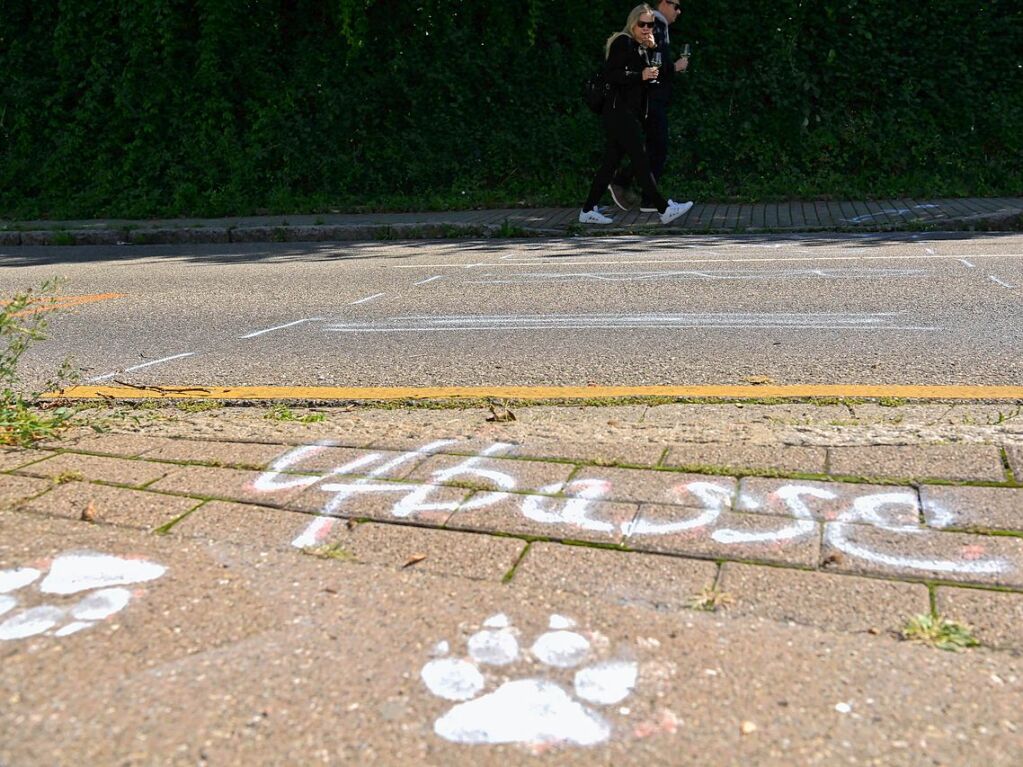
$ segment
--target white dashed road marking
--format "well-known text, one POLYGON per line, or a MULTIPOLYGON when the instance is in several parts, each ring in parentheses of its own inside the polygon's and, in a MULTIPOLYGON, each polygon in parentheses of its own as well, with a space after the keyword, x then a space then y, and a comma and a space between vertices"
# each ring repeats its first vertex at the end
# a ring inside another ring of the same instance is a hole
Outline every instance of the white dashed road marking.
POLYGON ((250 333, 239 337, 241 339, 246 339, 255 337, 277 330, 283 329, 308 322, 320 321, 324 321, 325 318, 316 317, 318 318, 310 318, 302 319, 281 325, 268 328, 250 333))
POLYGON ((1010 289, 1015 289, 1017 286, 1009 284, 992 275, 988 277, 992 280, 992 281, 1001 286, 1010 289))
POLYGON ((166 362, 182 358, 193 356, 196 352, 188 352, 164 358, 125 368, 123 370, 117 371, 87 379, 88 382, 93 382, 105 380, 112 378, 122 373, 131 372, 166 362))
POLYGON ((351 302, 350 306, 351 305, 357 305, 370 302, 383 296, 387 293, 379 293, 368 297, 351 302))

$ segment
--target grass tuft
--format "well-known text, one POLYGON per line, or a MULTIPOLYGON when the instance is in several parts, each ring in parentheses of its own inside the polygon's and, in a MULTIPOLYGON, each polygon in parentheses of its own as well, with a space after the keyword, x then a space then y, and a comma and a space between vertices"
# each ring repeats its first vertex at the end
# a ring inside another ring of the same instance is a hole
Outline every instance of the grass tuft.
POLYGON ((299 415, 285 405, 279 404, 273 406, 264 417, 268 420, 287 422, 314 423, 326 421, 326 415, 322 413, 310 413, 303 415, 299 415))
POLYGON ((943 650, 957 652, 964 649, 979 646, 980 642, 973 636, 971 627, 967 625, 942 617, 921 614, 915 616, 910 619, 900 633, 902 639, 909 641, 915 641, 943 650))
POLYGON ((693 609, 709 612, 715 612, 720 609, 724 609, 735 603, 734 597, 730 593, 724 592, 712 587, 708 587, 695 596, 689 601, 688 606, 693 609))

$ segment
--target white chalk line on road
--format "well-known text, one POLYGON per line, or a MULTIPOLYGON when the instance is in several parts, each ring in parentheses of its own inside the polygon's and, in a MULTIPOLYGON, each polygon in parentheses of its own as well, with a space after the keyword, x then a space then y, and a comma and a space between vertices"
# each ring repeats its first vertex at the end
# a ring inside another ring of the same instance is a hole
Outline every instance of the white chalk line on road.
POLYGON ((414 283, 417 286, 424 285, 437 280, 443 279, 443 275, 436 275, 431 277, 414 283))
POLYGON ((93 382, 105 380, 112 378, 120 374, 134 371, 150 367, 162 363, 195 355, 195 352, 188 352, 167 357, 125 368, 121 370, 98 376, 87 379, 88 382, 93 382))
MULTIPOLYGON (((945 255, 859 255, 845 256, 822 256, 756 257, 643 259, 635 260, 624 258, 613 260, 569 260, 565 258, 552 259, 545 257, 507 261, 478 262, 470 264, 446 263, 406 264, 391 264, 384 267, 394 269, 465 269, 481 267, 521 267, 524 263, 533 266, 567 268, 565 267, 679 264, 739 263, 793 263, 798 262, 928 260, 960 260, 960 255, 945 255)), ((991 258, 1018 259, 1023 258, 1023 254, 970 254, 971 259, 991 258)))
POLYGON ((386 293, 379 293, 351 302, 350 305, 357 305, 366 303, 371 302, 386 295, 386 293))
POLYGON ((853 314, 824 313, 812 314, 695 313, 690 314, 586 315, 511 315, 477 316, 446 315, 442 316, 411 316, 375 322, 329 324, 324 331, 335 333, 379 333, 465 331, 575 330, 588 329, 625 330, 630 329, 736 328, 745 329, 802 329, 900 331, 930 332, 940 330, 937 326, 897 325, 899 313, 853 314))
POLYGON ((988 275, 990 279, 997 284, 1008 289, 1014 289, 1018 286, 1009 284, 1001 280, 997 277, 992 275, 988 275))
POLYGON ((260 336, 267 333, 274 331, 291 327, 308 322, 325 321, 325 318, 319 317, 307 318, 276 326, 253 332, 239 337, 241 339, 247 339, 260 336))
POLYGON ((788 280, 807 278, 835 280, 844 279, 868 279, 902 277, 917 277, 929 274, 929 269, 899 269, 839 268, 835 269, 785 269, 773 271, 760 271, 756 270, 723 272, 700 270, 672 271, 641 271, 554 273, 542 273, 528 272, 499 275, 495 274, 483 274, 479 280, 472 280, 472 284, 535 284, 543 282, 593 281, 598 282, 629 282, 690 279, 695 280, 749 281, 788 280))
MULTIPOLYGON (((467 331, 480 332, 506 332, 548 330, 626 330, 631 328, 621 325, 608 325, 598 324, 572 325, 567 324, 554 326, 483 327, 479 326, 425 327, 393 328, 327 328, 327 332, 355 334, 467 331)), ((802 325, 798 326, 762 324, 757 325, 729 324, 651 324, 632 328, 652 329, 683 329, 690 328, 713 329, 774 329, 875 331, 898 331, 935 332, 943 329, 939 327, 909 326, 877 327, 856 327, 829 325, 802 325)))
POLYGON ((966 259, 960 259, 960 263, 964 265, 969 268, 976 268, 976 265, 966 259))

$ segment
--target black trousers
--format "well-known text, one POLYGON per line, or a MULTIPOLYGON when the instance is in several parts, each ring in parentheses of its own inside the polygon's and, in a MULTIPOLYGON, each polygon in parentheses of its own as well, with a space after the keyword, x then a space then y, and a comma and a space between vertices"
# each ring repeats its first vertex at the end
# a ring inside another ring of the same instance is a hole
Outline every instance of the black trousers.
POLYGON ((667 159, 669 135, 668 106, 667 102, 650 98, 646 123, 646 146, 652 174, 656 183, 661 180, 667 159))
MULTIPOLYGON (((663 100, 651 98, 648 103, 648 111, 644 126, 647 154, 650 165, 650 170, 656 184, 661 180, 667 159, 669 137, 668 102, 663 100)), ((614 182, 623 186, 629 186, 632 182, 634 175, 634 167, 625 168, 615 176, 614 182)))
POLYGON ((602 116, 606 140, 602 163, 597 172, 583 207, 584 211, 592 210, 599 202, 605 190, 612 180, 623 157, 628 154, 633 170, 643 189, 644 199, 652 203, 662 213, 667 207, 667 200, 659 193, 652 175, 643 131, 638 114, 627 110, 619 109, 606 111, 602 116))

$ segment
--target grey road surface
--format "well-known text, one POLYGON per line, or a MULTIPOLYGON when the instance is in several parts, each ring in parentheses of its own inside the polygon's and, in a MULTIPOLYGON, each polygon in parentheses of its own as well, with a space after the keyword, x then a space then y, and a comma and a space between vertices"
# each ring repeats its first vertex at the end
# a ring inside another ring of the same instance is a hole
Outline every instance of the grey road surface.
POLYGON ((56 275, 66 278, 61 292, 69 296, 124 295, 74 306, 53 316, 50 341, 33 347, 23 364, 27 383, 40 382, 64 357, 73 357, 85 382, 175 385, 330 385, 334 386, 739 384, 764 375, 778 383, 1019 384, 1023 378, 1023 247, 1022 235, 904 234, 889 235, 652 237, 316 244, 23 248, 0 251, 0 292, 7 294, 56 275))

